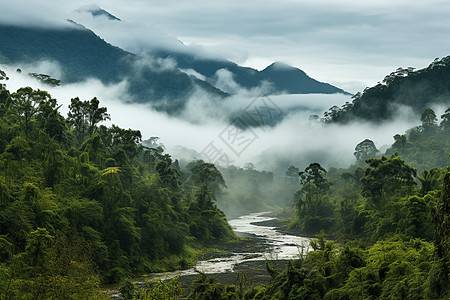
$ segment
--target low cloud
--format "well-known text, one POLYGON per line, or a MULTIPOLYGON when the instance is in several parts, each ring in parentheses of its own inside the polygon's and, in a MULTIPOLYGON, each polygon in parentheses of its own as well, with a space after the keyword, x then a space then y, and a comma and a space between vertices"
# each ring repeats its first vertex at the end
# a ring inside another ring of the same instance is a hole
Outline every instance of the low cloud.
POLYGON ((190 76, 193 76, 201 80, 205 81, 206 79, 207 78, 203 75, 199 73, 193 69, 189 68, 191 69, 181 69, 179 70, 185 73, 190 76))
POLYGON ((25 74, 26 70, 20 74, 13 68, 0 66, 10 78, 6 83, 8 89, 12 92, 23 86, 31 86, 36 89, 46 90, 63 105, 60 112, 67 114, 71 98, 78 97, 86 101, 97 96, 101 105, 107 107, 112 120, 105 125, 115 124, 121 127, 141 130, 144 140, 154 136, 160 137, 160 141, 167 147, 167 151, 179 157, 184 156, 195 157, 193 153, 202 154, 204 159, 224 165, 223 155, 227 156, 228 162, 242 166, 248 162, 252 162, 259 168, 282 174, 291 165, 295 165, 301 169, 306 167, 310 162, 317 161, 325 167, 346 167, 354 162, 353 152, 356 145, 366 138, 373 140, 378 148, 384 148, 393 143, 393 135, 398 133, 402 134, 408 129, 420 123, 418 116, 411 117, 409 113, 399 114, 395 120, 377 126, 366 123, 356 123, 345 125, 329 125, 308 120, 311 114, 320 115, 334 105, 341 105, 351 99, 347 95, 284 95, 265 97, 252 91, 240 90, 235 96, 223 99, 212 99, 200 91, 195 92, 178 118, 153 110, 149 104, 129 104, 126 92, 127 82, 107 86, 94 79, 89 79, 82 83, 72 84, 56 87, 48 87, 31 78, 25 74), (259 108, 260 118, 271 118, 269 112, 280 114, 285 118, 275 126, 251 127, 245 130, 235 126, 237 121, 247 122, 240 117, 248 112, 249 108, 259 108), (222 161, 217 160, 222 156, 222 161))
POLYGON ((177 70, 177 62, 172 58, 163 58, 146 55, 144 55, 134 62, 134 67, 136 71, 136 72, 140 72, 144 70, 150 69, 153 71, 157 72, 161 72, 177 70))
POLYGON ((25 72, 27 74, 31 72, 32 73, 36 73, 49 75, 55 79, 59 79, 63 77, 63 72, 61 67, 59 63, 55 61, 43 60, 33 63, 22 64, 18 70, 25 72))
POLYGON ((228 93, 232 94, 236 94, 239 89, 241 89, 241 87, 235 82, 234 78, 234 74, 227 69, 218 69, 213 77, 213 85, 222 90, 228 93))

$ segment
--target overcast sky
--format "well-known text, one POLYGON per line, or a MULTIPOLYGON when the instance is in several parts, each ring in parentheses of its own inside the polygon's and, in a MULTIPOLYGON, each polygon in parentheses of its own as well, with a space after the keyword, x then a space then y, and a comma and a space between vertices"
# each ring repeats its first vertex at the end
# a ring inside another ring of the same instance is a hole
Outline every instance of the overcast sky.
POLYGON ((0 20, 11 22, 25 22, 32 23, 37 19, 56 23, 73 16, 70 12, 84 5, 98 5, 128 23, 146 27, 151 26, 181 40, 184 44, 199 46, 214 54, 257 69, 262 69, 274 61, 282 61, 300 68, 313 78, 331 83, 354 93, 375 84, 398 67, 425 67, 434 60, 450 54, 450 0, 369 0, 365 1, 335 0, 287 0, 267 1, 263 0, 191 1, 132 0, 64 1, 36 0, 16 0, 1 4, 3 12, 0 20))

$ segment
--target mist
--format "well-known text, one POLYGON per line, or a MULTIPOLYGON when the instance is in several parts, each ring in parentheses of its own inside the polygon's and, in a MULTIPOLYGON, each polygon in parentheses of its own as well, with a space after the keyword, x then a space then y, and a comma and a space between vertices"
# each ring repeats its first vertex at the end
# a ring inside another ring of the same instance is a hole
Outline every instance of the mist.
POLYGON ((87 27, 103 38, 108 42, 125 50, 145 57, 151 56, 152 53, 162 50, 167 50, 172 52, 187 53, 204 58, 228 58, 228 53, 213 53, 207 50, 205 47, 193 44, 188 45, 175 36, 162 30, 148 20, 138 20, 138 22, 132 20, 122 19, 120 15, 115 16, 122 20, 112 20, 107 17, 102 15, 94 16, 89 12, 93 9, 101 9, 100 7, 92 6, 86 6, 71 11, 69 15, 71 19, 87 27))
POLYGON ((224 99, 212 98, 199 90, 187 101, 184 110, 177 116, 170 116, 166 113, 154 110, 150 104, 132 104, 126 92, 127 88, 126 80, 114 85, 105 85, 95 79, 88 79, 81 83, 52 87, 42 84, 26 75, 29 72, 45 72, 58 75, 61 70, 50 62, 41 62, 35 65, 21 66, 23 72, 19 75, 15 68, 0 66, 11 79, 5 83, 12 93, 21 87, 30 86, 36 89, 47 90, 62 106, 60 110, 63 115, 67 114, 71 98, 78 97, 83 100, 89 100, 96 96, 100 101, 100 105, 108 108, 111 118, 105 125, 115 124, 123 128, 141 130, 144 139, 156 136, 165 145, 168 152, 176 157, 182 158, 187 149, 193 150, 206 161, 210 161, 223 166, 232 165, 242 166, 250 161, 259 169, 282 174, 291 164, 303 169, 312 162, 318 162, 325 167, 347 167, 355 161, 353 154, 355 146, 366 138, 373 140, 378 149, 385 149, 393 143, 393 134, 402 134, 408 129, 420 123, 420 117, 414 115, 405 108, 399 108, 396 119, 379 125, 359 122, 345 125, 327 124, 309 120, 310 115, 321 115, 333 105, 340 106, 347 101, 352 101, 349 96, 339 94, 331 95, 291 95, 261 96, 262 89, 247 90, 239 89, 235 96, 224 99), (275 126, 269 126, 263 122, 270 121, 274 116, 280 119, 275 126), (253 120, 253 124, 244 124, 253 120))

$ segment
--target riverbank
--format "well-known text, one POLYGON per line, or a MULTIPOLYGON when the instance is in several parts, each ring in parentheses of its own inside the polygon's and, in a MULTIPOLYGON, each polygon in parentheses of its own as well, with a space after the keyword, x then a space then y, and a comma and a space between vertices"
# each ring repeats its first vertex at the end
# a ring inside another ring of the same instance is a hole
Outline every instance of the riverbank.
POLYGON ((232 241, 214 241, 207 245, 207 249, 203 249, 203 254, 199 256, 199 260, 195 266, 189 269, 170 272, 148 274, 132 280, 138 286, 144 287, 161 280, 165 280, 177 277, 183 288, 183 294, 188 295, 192 288, 194 282, 202 273, 220 284, 240 286, 257 286, 270 284, 272 278, 266 268, 266 260, 270 260, 271 267, 281 272, 284 268, 288 260, 295 259, 302 253, 308 251, 309 239, 301 236, 296 232, 282 230, 286 233, 278 231, 280 223, 272 217, 268 217, 265 213, 257 213, 234 219, 229 222, 239 239, 232 241))
MULTIPOLYGON (((271 266, 277 270, 282 271, 285 267, 287 260, 272 260, 274 258, 263 254, 272 247, 267 241, 257 236, 249 234, 246 238, 242 238, 238 241, 227 243, 223 243, 213 244, 214 248, 221 251, 210 253, 206 258, 210 260, 216 260, 217 264, 222 259, 228 259, 240 254, 232 268, 226 271, 213 273, 207 272, 206 275, 218 283, 238 286, 242 284, 245 287, 264 285, 270 284, 272 278, 268 272, 265 265, 268 258, 270 261, 271 266)), ((188 295, 191 291, 193 282, 198 279, 202 271, 200 266, 198 274, 180 275, 177 280, 181 283, 183 290, 183 294, 188 295)))
MULTIPOLYGON (((239 264, 237 264, 233 272, 230 271, 221 273, 207 274, 208 278, 213 278, 215 282, 228 285, 234 285, 238 288, 241 283, 245 289, 252 286, 270 285, 272 278, 265 267, 265 260, 256 260, 254 261, 249 261, 239 264)), ((183 294, 187 296, 191 291, 195 280, 199 278, 200 274, 195 275, 189 275, 181 276, 177 279, 181 283, 183 290, 183 294)), ((270 262, 271 267, 281 272, 285 267, 287 263, 287 260, 275 260, 270 262)))

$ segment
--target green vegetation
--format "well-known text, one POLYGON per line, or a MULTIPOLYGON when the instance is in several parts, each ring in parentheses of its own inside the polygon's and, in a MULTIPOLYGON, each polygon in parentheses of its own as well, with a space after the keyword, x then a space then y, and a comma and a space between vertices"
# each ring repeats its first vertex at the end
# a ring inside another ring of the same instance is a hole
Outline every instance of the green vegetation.
POLYGON ((187 268, 195 262, 195 249, 215 240, 232 240, 236 238, 227 222, 224 213, 215 205, 215 195, 225 184, 221 174, 214 165, 199 161, 191 162, 186 170, 180 170, 178 164, 160 148, 144 147, 140 131, 99 125, 110 117, 106 108, 100 106, 97 98, 83 101, 78 98, 72 99, 67 119, 59 113, 60 106, 48 93, 26 87, 10 93, 3 84, 0 94, 0 294, 6 299, 92 299, 100 296, 98 287, 100 283, 114 283, 128 276, 142 273, 187 268))
POLYGON ((397 153, 411 165, 416 168, 421 172, 425 170, 438 167, 445 168, 449 163, 447 156, 450 145, 450 106, 441 117, 441 122, 438 124, 437 118, 435 112, 431 109, 427 108, 421 115, 422 125, 412 128, 402 135, 398 134, 394 136, 394 143, 386 153, 389 154, 397 153))
POLYGON ((34 78, 40 82, 46 84, 50 86, 60 86, 60 80, 52 78, 50 75, 34 73, 29 73, 28 75, 33 78, 34 78))
MULTIPOLYGON (((278 270, 267 260, 266 267, 273 280, 270 284, 261 286, 246 284, 241 273, 236 284, 225 284, 203 274, 191 284, 188 299, 372 299, 448 299, 450 295, 450 170, 434 166, 419 173, 396 153, 389 154, 396 150, 402 150, 406 157, 435 157, 430 145, 440 140, 439 148, 450 149, 448 139, 437 138, 448 130, 445 115, 441 124, 437 125, 434 112, 428 109, 423 113, 431 118, 422 118, 423 124, 414 130, 413 139, 410 134, 400 138, 396 135, 394 145, 382 156, 376 156, 378 152, 372 141, 366 140, 355 147, 356 164, 348 169, 331 169, 327 172, 319 163, 312 163, 302 171, 292 165, 286 172, 286 181, 300 187, 293 197, 296 209, 291 219, 291 230, 295 229, 304 234, 317 235, 310 245, 314 251, 300 254, 298 259, 288 262, 285 270, 278 270)), ((264 175, 248 166, 244 169, 230 168, 223 172, 232 171, 235 178, 245 178, 242 174, 264 175)), ((158 284, 143 288, 144 291, 152 291, 158 284)), ((170 299, 176 299, 184 292, 180 291, 170 299)), ((448 152, 440 162, 448 161, 448 152)), ((423 168, 416 160, 410 161, 423 168)))
MULTIPOLYGON (((143 142, 140 131, 100 124, 111 117, 96 97, 90 100, 71 99, 67 119, 60 114, 58 103, 46 92, 26 87, 10 93, 2 82, 0 94, 0 295, 6 299, 102 299, 99 284, 122 281, 119 290, 124 299, 178 299, 185 296, 189 299, 448 299, 450 295, 450 171, 448 163, 450 107, 441 117, 440 124, 434 111, 426 108, 421 115, 422 124, 403 135, 395 134, 393 146, 380 156, 373 142, 367 139, 355 146, 356 164, 347 169, 325 169, 317 162, 312 163, 302 171, 294 166, 289 167, 283 180, 275 181, 273 173, 256 170, 250 163, 243 168, 231 167, 219 170, 212 164, 199 160, 190 162, 183 168, 152 138, 143 142), (245 275, 240 275, 237 284, 224 284, 201 273, 186 293, 177 279, 148 283, 138 289, 128 278, 136 274, 187 268, 195 262, 197 248, 203 248, 213 241, 230 241, 236 238, 217 202, 228 209, 240 199, 238 208, 241 214, 263 207, 268 209, 286 204, 287 194, 295 204, 290 221, 291 230, 318 237, 310 245, 313 250, 288 263, 285 269, 278 270, 266 261, 267 272, 273 277, 270 284, 262 286, 248 284, 245 275), (269 200, 278 198, 279 204, 269 200)), ((7 80, 6 74, 0 71, 0 80, 7 80)))
POLYGON ((354 94, 352 103, 347 102, 341 107, 334 106, 324 114, 324 122, 332 122, 344 123, 358 120, 365 120, 373 122, 380 122, 391 119, 395 119, 399 107, 404 106, 411 108, 415 113, 419 114, 427 108, 435 104, 448 103, 448 96, 450 92, 448 83, 450 80, 450 55, 441 59, 436 59, 426 68, 419 70, 414 70, 414 68, 400 68, 385 77, 383 81, 375 86, 366 88, 362 93, 354 94))
POLYGON ((403 138, 395 137, 396 142, 383 157, 375 157, 377 151, 372 141, 366 140, 355 147, 356 164, 347 170, 332 169, 328 172, 317 163, 312 163, 303 171, 298 173, 301 187, 295 195, 296 212, 291 221, 291 226, 306 234, 319 234, 317 239, 311 242, 312 251, 289 263, 284 271, 274 270, 268 263, 267 267, 274 280, 270 285, 249 289, 245 297, 235 299, 448 299, 450 295, 450 222, 450 171, 436 166, 445 166, 448 161, 448 152, 437 160, 436 156, 450 148, 448 134, 446 114, 442 116, 442 122, 438 126, 435 112, 427 108, 422 115, 422 125, 409 131, 403 138), (399 152, 422 170, 421 176, 400 157, 399 152), (326 242, 324 232, 334 238, 326 242), (423 168, 433 166, 427 170, 423 168))

